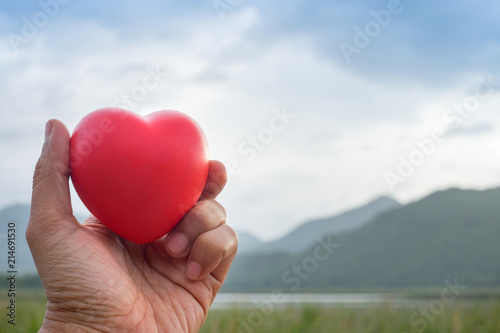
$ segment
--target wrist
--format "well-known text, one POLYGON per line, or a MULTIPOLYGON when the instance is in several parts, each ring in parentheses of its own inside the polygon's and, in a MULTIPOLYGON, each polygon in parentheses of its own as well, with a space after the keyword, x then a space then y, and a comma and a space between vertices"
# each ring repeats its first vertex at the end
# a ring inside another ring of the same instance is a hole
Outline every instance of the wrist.
POLYGON ((107 330, 102 328, 93 327, 88 323, 83 324, 70 321, 70 319, 62 315, 56 315, 47 312, 44 319, 41 327, 38 333, 48 333, 59 332, 66 333, 64 332, 73 333, 82 333, 107 332, 107 330))

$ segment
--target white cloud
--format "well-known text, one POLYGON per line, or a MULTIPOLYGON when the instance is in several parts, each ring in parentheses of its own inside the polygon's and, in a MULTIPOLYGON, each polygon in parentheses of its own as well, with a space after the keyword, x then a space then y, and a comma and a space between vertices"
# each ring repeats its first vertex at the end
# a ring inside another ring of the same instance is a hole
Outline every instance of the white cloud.
MULTIPOLYGON (((307 219, 329 215, 389 192, 383 173, 397 166, 398 156, 412 149, 414 139, 425 137, 445 108, 462 96, 464 86, 470 86, 470 81, 465 80, 446 90, 437 90, 423 86, 372 81, 339 67, 315 52, 310 35, 303 34, 285 36, 273 44, 260 43, 251 32, 259 21, 259 10, 249 7, 240 9, 223 22, 204 21, 176 23, 179 29, 187 28, 180 38, 166 38, 156 33, 142 39, 129 37, 88 21, 72 21, 69 30, 45 30, 17 58, 0 51, 0 99, 3 103, 0 119, 0 155, 8 157, 0 166, 1 180, 0 205, 29 200, 32 170, 40 149, 44 122, 51 117, 61 118, 72 129, 85 114, 95 109, 106 106, 141 83, 147 68, 158 66, 169 73, 160 87, 152 91, 134 110, 141 114, 163 109, 177 109, 194 117, 206 132, 212 156, 223 161, 238 160, 243 166, 242 174, 232 178, 221 198, 228 211, 229 222, 238 229, 250 230, 266 240, 277 237, 307 219), (270 124, 273 108, 285 107, 297 117, 251 161, 238 152, 238 146, 270 124)), ((395 195, 404 202, 437 188, 455 185, 484 186, 498 182, 498 163, 487 152, 499 138, 498 123, 494 130, 472 140, 455 138, 443 145, 395 195), (485 167, 475 169, 470 157, 485 167), (457 152, 457 143, 463 148, 457 152)), ((478 121, 497 121, 498 99, 491 99, 478 114, 478 121)), ((74 196, 77 212, 83 207, 74 196)), ((0 44, 1 51, 7 51, 8 45, 0 44)))

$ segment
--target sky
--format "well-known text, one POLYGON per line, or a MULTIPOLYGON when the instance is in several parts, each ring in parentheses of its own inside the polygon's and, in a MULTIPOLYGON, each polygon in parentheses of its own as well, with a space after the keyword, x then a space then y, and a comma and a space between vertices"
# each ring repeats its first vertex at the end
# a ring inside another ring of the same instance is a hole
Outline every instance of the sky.
MULTIPOLYGON (((405 204, 436 191, 452 187, 483 189, 500 186, 500 40, 499 2, 491 0, 478 2, 445 0, 438 3, 408 0, 372 1, 293 0, 289 1, 232 0, 176 1, 101 1, 57 0, 23 1, 5 0, 0 3, 0 156, 0 207, 30 201, 33 169, 41 149, 45 121, 53 117, 62 120, 71 131, 85 114, 103 107, 118 105, 142 115, 165 109, 182 111, 197 120, 207 136, 211 158, 223 161, 229 169, 229 183, 219 199, 228 212, 228 223, 237 230, 250 232, 264 240, 276 239, 307 220, 334 215, 386 194, 405 204), (155 78, 154 88, 143 89, 145 77, 155 78)), ((85 213, 84 206, 73 191, 72 200, 76 213, 85 213)))

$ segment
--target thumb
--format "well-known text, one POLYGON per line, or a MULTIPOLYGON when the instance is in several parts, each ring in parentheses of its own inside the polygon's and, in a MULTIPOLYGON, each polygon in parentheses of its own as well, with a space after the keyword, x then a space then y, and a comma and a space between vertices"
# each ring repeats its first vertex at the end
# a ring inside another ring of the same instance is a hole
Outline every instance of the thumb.
POLYGON ((35 235, 42 234, 48 232, 53 234, 69 227, 73 229, 78 223, 73 217, 70 197, 69 184, 69 154, 70 136, 66 127, 62 122, 53 119, 47 122, 45 130, 45 140, 40 157, 36 165, 33 180, 33 187, 30 219, 28 229, 35 235), (72 221, 74 223, 61 223, 63 219, 72 221))

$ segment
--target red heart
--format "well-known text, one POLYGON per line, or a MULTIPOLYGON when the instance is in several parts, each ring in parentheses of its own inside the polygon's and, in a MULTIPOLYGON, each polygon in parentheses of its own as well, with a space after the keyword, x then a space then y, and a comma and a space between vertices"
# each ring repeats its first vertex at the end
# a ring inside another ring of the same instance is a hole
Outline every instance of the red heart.
POLYGON ((201 194, 207 179, 209 165, 207 144, 204 134, 196 122, 189 117, 177 111, 159 111, 143 117, 119 108, 105 108, 93 112, 84 117, 75 128, 70 142, 71 170, 71 177, 77 193, 90 212, 112 231, 124 238, 140 244, 151 242, 168 233, 196 203, 201 194))

